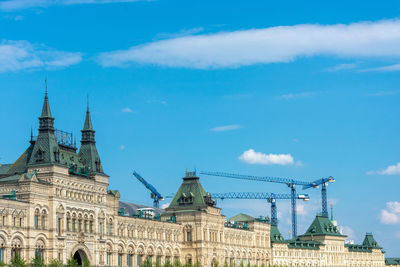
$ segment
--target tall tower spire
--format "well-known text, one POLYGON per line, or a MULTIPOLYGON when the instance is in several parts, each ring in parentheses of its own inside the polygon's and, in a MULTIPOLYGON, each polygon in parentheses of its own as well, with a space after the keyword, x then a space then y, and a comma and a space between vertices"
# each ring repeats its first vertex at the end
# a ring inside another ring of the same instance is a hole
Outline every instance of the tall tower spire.
POLYGON ((48 97, 47 88, 47 78, 45 81, 45 95, 41 115, 39 118, 39 133, 37 139, 34 144, 32 155, 29 161, 30 165, 45 163, 55 163, 59 162, 59 148, 55 134, 54 123, 54 119, 52 116, 48 97))
POLYGON ((79 155, 82 160, 84 164, 89 170, 91 173, 95 172, 99 173, 103 173, 103 171, 100 159, 95 143, 95 131, 93 127, 89 107, 89 101, 87 98, 87 106, 86 115, 83 128, 81 131, 82 134, 81 145, 79 152, 79 155))

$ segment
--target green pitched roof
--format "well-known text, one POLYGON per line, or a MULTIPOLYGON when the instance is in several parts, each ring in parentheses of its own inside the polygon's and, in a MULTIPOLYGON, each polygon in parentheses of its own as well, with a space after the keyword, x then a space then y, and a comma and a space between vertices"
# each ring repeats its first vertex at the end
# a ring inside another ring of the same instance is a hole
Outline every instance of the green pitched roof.
POLYGON ((341 236, 343 236, 339 231, 336 226, 334 226, 327 216, 321 215, 317 215, 313 222, 303 236, 320 235, 341 236))
POLYGON ((400 258, 385 258, 385 264, 388 265, 400 265, 400 258))
POLYGON ((7 174, 12 175, 18 173, 22 173, 26 172, 26 168, 29 161, 30 160, 34 145, 31 142, 31 144, 23 154, 13 163, 9 169, 8 168, 7 174))
POLYGON ((169 206, 166 210, 168 211, 179 210, 198 210, 204 208, 208 206, 213 205, 210 194, 209 196, 206 192, 202 186, 199 181, 199 177, 197 177, 195 173, 187 173, 186 177, 184 177, 182 183, 174 197, 169 206))
POLYGON ((0 175, 3 174, 7 173, 7 171, 8 171, 12 164, 0 164, 0 175))
POLYGON ((278 225, 271 225, 270 232, 270 237, 271 243, 283 243, 285 242, 284 238, 280 232, 277 226, 278 225))
POLYGON ((246 214, 241 213, 228 219, 228 221, 241 222, 251 222, 255 221, 255 218, 246 214))
POLYGON ((45 96, 45 97, 42 109, 41 117, 44 118, 48 118, 52 117, 51 111, 48 99, 47 90, 45 96))
POLYGON ((84 125, 83 130, 93 130, 93 127, 90 114, 89 107, 87 107, 87 109, 84 125))
POLYGON ((362 245, 370 248, 376 248, 380 249, 381 248, 378 244, 376 240, 374 238, 372 234, 373 233, 366 233, 366 235, 362 245))

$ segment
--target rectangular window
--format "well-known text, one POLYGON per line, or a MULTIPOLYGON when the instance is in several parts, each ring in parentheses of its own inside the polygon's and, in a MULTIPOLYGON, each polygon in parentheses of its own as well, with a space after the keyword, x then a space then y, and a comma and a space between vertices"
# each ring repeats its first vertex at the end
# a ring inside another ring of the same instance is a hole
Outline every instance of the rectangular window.
POLYGON ((72 231, 75 232, 76 230, 76 226, 75 223, 76 225, 76 221, 74 218, 72 221, 72 231))
POLYGON ((39 227, 39 220, 38 215, 35 215, 34 220, 34 225, 35 229, 38 229, 39 227))
POLYGON ((102 235, 102 222, 100 222, 99 225, 99 235, 102 235))
POLYGON ((78 232, 81 232, 82 228, 82 221, 80 220, 78 220, 78 232))
POLYGON ((70 225, 71 221, 68 217, 67 220, 67 230, 69 233, 70 229, 70 225))
POLYGON ((89 223, 89 229, 90 233, 93 233, 93 223, 91 220, 89 223))
POLYGON ((4 215, 2 218, 2 225, 5 226, 6 224, 6 218, 4 215))
POLYGON ((110 222, 108 225, 108 232, 111 236, 112 232, 112 225, 110 222))
POLYGON ((58 218, 57 223, 57 229, 58 235, 61 235, 61 218, 58 218))
POLYGON ((189 231, 187 233, 187 241, 190 242, 192 241, 192 233, 193 232, 189 231))
POLYGON ((142 261, 142 257, 143 256, 139 255, 137 257, 137 266, 140 267, 142 261))
POLYGON ((128 254, 127 257, 127 265, 128 267, 132 267, 132 255, 128 254))
POLYGON ((42 218, 41 223, 42 229, 45 229, 45 218, 43 215, 42 217, 41 220, 42 218))
POLYGON ((87 233, 87 220, 85 220, 84 223, 84 232, 87 233))
POLYGON ((3 255, 3 248, 0 248, 0 262, 4 262, 3 255))
POLYGON ((122 259, 123 255, 122 254, 118 254, 118 266, 122 267, 120 266, 122 266, 122 259))
POLYGON ((111 254, 109 251, 107 254, 107 266, 111 266, 111 254))
POLYGON ((13 217, 13 226, 16 227, 16 217, 13 217))
POLYGON ((20 227, 24 226, 22 224, 22 218, 20 218, 19 221, 19 227, 20 227))

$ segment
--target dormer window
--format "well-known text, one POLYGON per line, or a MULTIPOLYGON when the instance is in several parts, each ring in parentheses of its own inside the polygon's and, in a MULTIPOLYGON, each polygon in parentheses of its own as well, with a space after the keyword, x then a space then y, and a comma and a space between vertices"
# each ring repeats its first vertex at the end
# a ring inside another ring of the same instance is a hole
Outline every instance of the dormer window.
POLYGON ((179 204, 182 205, 189 205, 193 204, 194 198, 194 194, 191 192, 188 193, 190 194, 182 193, 181 196, 178 200, 179 204))
POLYGON ((57 149, 55 152, 54 150, 54 158, 55 162, 58 162, 59 164, 60 160, 60 153, 57 149))
POLYGON ((35 161, 40 162, 44 161, 44 157, 45 153, 42 149, 39 148, 38 152, 37 150, 37 160, 35 161))

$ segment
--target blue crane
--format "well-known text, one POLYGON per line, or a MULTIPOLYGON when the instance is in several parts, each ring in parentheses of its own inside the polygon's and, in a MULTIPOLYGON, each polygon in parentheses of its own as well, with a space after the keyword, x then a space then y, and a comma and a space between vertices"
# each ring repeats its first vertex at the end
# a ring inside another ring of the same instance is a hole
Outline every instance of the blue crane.
POLYGON ((270 177, 264 177, 248 175, 244 175, 221 172, 204 171, 200 171, 200 174, 208 175, 212 176, 232 178, 237 179, 259 181, 286 184, 291 190, 291 198, 292 220, 292 233, 293 237, 297 237, 297 226, 296 203, 296 185, 302 185, 303 188, 309 186, 315 188, 320 184, 322 184, 325 189, 325 193, 323 195, 322 203, 327 203, 326 194, 326 186, 323 185, 324 183, 320 183, 321 180, 330 178, 324 178, 313 182, 308 182, 296 180, 288 178, 270 177))
POLYGON ((308 189, 312 187, 314 188, 318 188, 319 185, 321 185, 321 190, 322 210, 322 214, 326 216, 328 216, 327 193, 327 187, 330 182, 335 182, 335 179, 331 176, 327 178, 323 178, 312 182, 308 185, 304 185, 303 188, 303 190, 308 189))
MULTIPOLYGON (((215 199, 223 199, 221 200, 228 199, 266 199, 271 205, 271 224, 276 226, 278 222, 277 217, 277 211, 276 200, 279 199, 291 199, 291 194, 286 194, 264 193, 242 192, 231 192, 227 193, 211 193, 211 197, 215 199)), ((297 194, 295 199, 301 199, 305 201, 307 201, 310 199, 308 194, 297 194)))
POLYGON ((133 175, 151 192, 150 196, 153 200, 153 207, 155 208, 159 208, 159 201, 165 200, 164 199, 164 198, 156 189, 156 188, 149 183, 141 176, 135 171, 134 170, 133 175))

